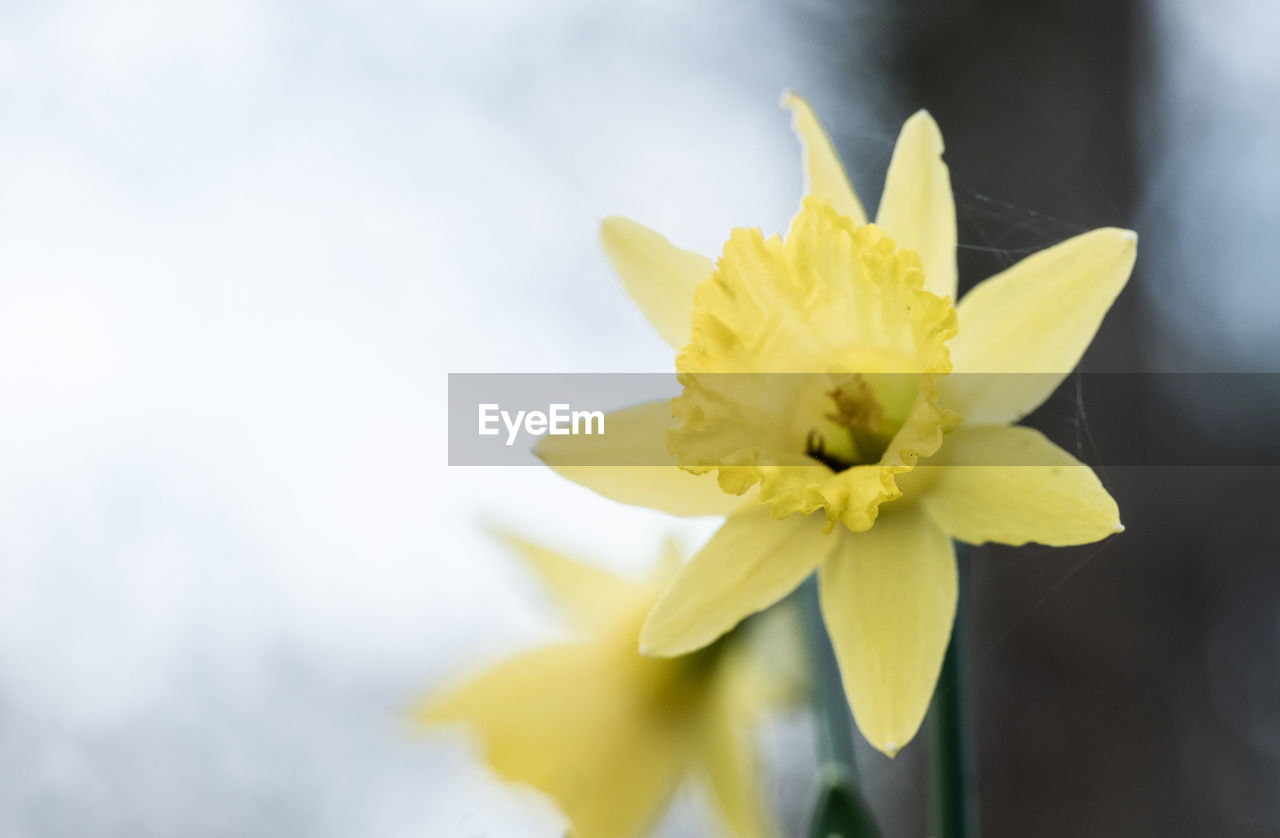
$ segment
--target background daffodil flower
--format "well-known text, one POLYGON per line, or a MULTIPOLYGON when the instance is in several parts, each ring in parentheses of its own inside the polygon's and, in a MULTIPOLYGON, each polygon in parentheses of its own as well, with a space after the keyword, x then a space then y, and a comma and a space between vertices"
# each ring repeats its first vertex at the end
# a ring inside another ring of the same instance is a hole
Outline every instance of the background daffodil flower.
POLYGON ((672 543, 651 578, 637 584, 509 534, 503 539, 527 561, 575 624, 579 637, 571 642, 527 651, 425 701, 414 713, 422 724, 464 723, 478 733, 490 765, 503 778, 535 787, 551 797, 569 821, 573 838, 629 838, 643 834, 663 811, 684 777, 702 780, 718 813, 724 834, 747 838, 762 838, 774 834, 760 801, 753 727, 767 708, 782 697, 765 676, 743 633, 737 632, 689 656, 666 659, 645 658, 638 653, 635 642, 642 621, 683 559, 672 543))
POLYGON ((730 513, 722 529, 683 568, 643 625, 641 649, 649 655, 681 655, 712 642, 746 616, 777 602, 816 569, 820 575, 822 608, 857 724, 871 743, 891 757, 917 733, 935 686, 956 610, 956 570, 952 542, 1066 545, 1094 542, 1121 529, 1116 505, 1090 469, 1032 429, 1010 426, 1042 403, 1077 363, 1133 269, 1137 235, 1112 227, 1091 231, 1039 252, 976 286, 956 307, 955 212, 940 130, 924 110, 908 119, 895 146, 875 224, 871 226, 824 131, 803 99, 786 96, 805 155, 808 196, 785 239, 735 229, 717 266, 631 221, 611 217, 602 226, 605 248, 628 290, 661 334, 675 347, 683 395, 612 414, 608 442, 592 442, 592 467, 570 437, 547 438, 537 449, 556 470, 612 498, 684 514, 730 513), (651 468, 607 468, 610 463, 643 461, 651 468))

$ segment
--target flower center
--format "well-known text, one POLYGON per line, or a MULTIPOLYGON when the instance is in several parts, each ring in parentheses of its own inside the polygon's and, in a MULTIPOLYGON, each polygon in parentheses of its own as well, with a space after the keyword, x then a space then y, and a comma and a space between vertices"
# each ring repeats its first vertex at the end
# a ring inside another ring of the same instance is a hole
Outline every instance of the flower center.
POLYGON ((860 373, 830 375, 831 386, 823 391, 824 409, 820 418, 809 429, 805 437, 804 454, 822 463, 838 473, 855 466, 878 463, 902 424, 915 391, 904 389, 903 384, 910 386, 913 382, 902 381, 906 376, 894 374, 865 375, 860 373))
POLYGON ((679 717, 687 716, 691 707, 703 699, 706 695, 712 679, 716 676, 726 651, 735 643, 740 630, 735 630, 700 650, 675 658, 664 659, 650 658, 642 659, 647 677, 647 685, 652 705, 660 711, 679 717))
POLYGON ((761 501, 770 504, 775 518, 825 509, 829 526, 840 520, 854 533, 871 527, 879 504, 900 496, 894 478, 937 450, 950 416, 938 406, 934 378, 952 369, 946 343, 956 332, 956 315, 950 301, 926 292, 918 255, 896 244, 874 224, 856 227, 819 198, 807 198, 785 239, 765 238, 756 230, 734 230, 714 274, 696 287, 690 341, 675 360, 682 393, 671 404, 677 426, 668 431, 667 444, 679 466, 696 475, 715 470, 721 490, 738 495, 759 484, 761 501))

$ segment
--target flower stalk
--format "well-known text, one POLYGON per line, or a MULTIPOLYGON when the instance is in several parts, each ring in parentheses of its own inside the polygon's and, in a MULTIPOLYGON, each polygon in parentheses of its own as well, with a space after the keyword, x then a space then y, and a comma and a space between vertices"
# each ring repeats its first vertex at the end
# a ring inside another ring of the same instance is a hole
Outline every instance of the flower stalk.
POLYGON ((845 694, 836 657, 822 618, 817 575, 813 574, 801 587, 800 599, 813 683, 813 698, 818 760, 819 796, 811 819, 810 834, 813 838, 880 838, 881 833, 858 787, 852 716, 845 694))
POLYGON ((978 835, 972 729, 969 723, 969 698, 967 690, 967 596, 965 551, 962 545, 956 545, 958 568, 958 601, 955 623, 945 655, 932 707, 930 731, 930 756, 932 779, 931 805, 934 834, 941 838, 974 838, 978 835))

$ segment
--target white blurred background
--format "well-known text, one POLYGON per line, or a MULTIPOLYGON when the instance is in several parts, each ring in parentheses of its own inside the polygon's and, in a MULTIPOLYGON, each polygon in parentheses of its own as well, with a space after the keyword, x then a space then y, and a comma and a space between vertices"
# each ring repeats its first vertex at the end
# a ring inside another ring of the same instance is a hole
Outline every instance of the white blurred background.
MULTIPOLYGON (((615 506, 538 469, 448 469, 444 394, 449 371, 667 371, 672 357, 613 279, 595 241, 600 217, 623 212, 712 255, 732 225, 784 229, 801 191, 797 150, 777 101, 783 88, 797 88, 833 117, 839 147, 861 152, 850 171, 872 205, 900 115, 915 110, 886 66, 885 12, 859 27, 819 2, 655 3, 505 2, 20 2, 0 4, 0 778, 0 836, 548 836, 561 823, 548 803, 493 781, 458 737, 414 737, 402 714, 415 697, 473 666, 553 635, 556 625, 530 581, 478 529, 496 521, 635 573, 671 531, 693 546, 712 526, 615 506), (822 36, 829 13, 854 36, 822 36), (866 82, 848 97, 852 67, 866 82)), ((1273 142, 1240 147, 1232 136, 1278 136, 1273 112, 1229 107, 1203 86, 1215 73, 1274 93, 1276 64, 1260 51, 1267 26, 1208 24, 1187 0, 1151 12, 1159 44, 1149 85, 1169 101, 1148 111, 1142 218, 1182 231, 1188 216, 1160 207, 1256 200, 1257 179, 1180 178, 1203 154, 1243 156, 1274 177, 1273 142), (1187 131, 1209 111, 1221 131, 1187 131)), ((1222 364, 1239 367, 1276 312, 1231 283, 1241 271, 1220 271, 1221 296, 1187 291, 1211 317, 1249 324, 1222 364)), ((687 810, 667 822, 667 835, 703 834, 687 810)), ((1176 323, 1187 313, 1163 296, 1162 310, 1176 323)), ((1189 247, 1206 228, 1191 226, 1177 239, 1189 247)), ((805 737, 783 730, 788 749, 805 737)))

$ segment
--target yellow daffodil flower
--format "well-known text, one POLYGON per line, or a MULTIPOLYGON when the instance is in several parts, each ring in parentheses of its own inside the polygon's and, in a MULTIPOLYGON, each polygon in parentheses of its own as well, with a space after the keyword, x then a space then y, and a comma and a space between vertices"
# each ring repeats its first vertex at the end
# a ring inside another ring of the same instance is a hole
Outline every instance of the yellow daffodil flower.
POLYGON ((534 787, 548 795, 567 818, 573 838, 630 838, 644 834, 665 808, 684 777, 701 779, 717 809, 724 834, 747 838, 761 838, 773 834, 759 801, 753 727, 768 705, 781 697, 762 673, 743 633, 737 632, 690 655, 666 659, 641 657, 635 643, 645 616, 682 561, 673 545, 651 579, 636 584, 511 535, 504 538, 528 563, 569 616, 580 636, 569 642, 528 651, 424 702, 414 715, 423 724, 464 723, 479 735, 492 768, 505 779, 534 787))
POLYGON ((956 307, 956 215, 939 129, 924 110, 906 121, 893 153, 875 225, 868 221, 825 132, 803 99, 785 97, 805 153, 808 195, 784 240, 747 229, 733 230, 717 266, 633 222, 612 217, 602 225, 605 249, 631 295, 675 350, 682 395, 609 415, 607 440, 546 439, 538 454, 558 471, 612 498, 681 514, 729 514, 724 526, 681 571, 642 627, 641 651, 657 656, 683 654, 710 643, 746 616, 778 601, 817 569, 822 607, 857 724, 872 744, 891 757, 916 734, 932 695, 954 618, 957 586, 952 538, 972 543, 1072 545, 1096 541, 1120 530, 1117 506, 1090 469, 1032 429, 1012 425, 1040 405, 1075 366, 1130 274, 1136 255, 1136 234, 1115 228, 1093 230, 1041 251, 976 286, 956 307), (609 468, 638 461, 651 467, 609 468))

